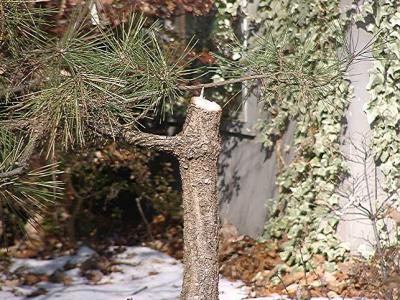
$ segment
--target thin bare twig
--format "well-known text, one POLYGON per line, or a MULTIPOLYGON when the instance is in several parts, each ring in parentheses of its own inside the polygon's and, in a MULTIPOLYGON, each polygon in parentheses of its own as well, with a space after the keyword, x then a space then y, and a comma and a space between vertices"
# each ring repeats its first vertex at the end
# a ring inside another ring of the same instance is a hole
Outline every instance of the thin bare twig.
POLYGON ((142 218, 144 223, 145 223, 147 231, 151 239, 154 240, 154 237, 151 230, 151 227, 145 215, 141 205, 141 199, 140 197, 135 199, 136 201, 137 207, 142 218))

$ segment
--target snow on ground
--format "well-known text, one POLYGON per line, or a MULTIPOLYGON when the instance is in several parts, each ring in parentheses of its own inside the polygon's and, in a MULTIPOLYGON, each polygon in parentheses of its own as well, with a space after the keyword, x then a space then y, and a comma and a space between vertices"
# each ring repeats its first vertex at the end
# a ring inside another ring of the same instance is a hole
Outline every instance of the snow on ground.
MULTIPOLYGON (((122 272, 114 272, 103 277, 96 285, 81 276, 78 268, 66 271, 65 274, 73 279, 71 286, 46 282, 39 283, 34 286, 22 286, 16 288, 16 294, 28 295, 37 288, 44 288, 49 293, 29 299, 46 300, 82 300, 86 299, 93 300, 126 300, 130 298, 134 300, 146 300, 177 299, 180 291, 182 276, 182 264, 176 260, 160 252, 144 247, 128 247, 124 252, 116 256, 115 260, 121 264, 117 266, 122 272)), ((82 247, 75 256, 64 256, 49 260, 23 259, 15 259, 10 269, 11 273, 23 269, 35 274, 42 274, 51 275, 57 270, 62 270, 65 265, 80 263, 94 255, 94 251, 86 247, 82 247)), ((245 290, 241 289, 242 283, 238 282, 231 282, 222 278, 220 284, 220 300, 235 300, 244 299, 247 294, 245 290)), ((0 293, 0 300, 20 300, 27 298, 24 296, 16 296, 12 293, 10 288, 4 287, 0 293)))
MULTIPOLYGON (((65 271, 65 275, 72 277, 72 283, 68 285, 46 282, 41 282, 33 286, 22 286, 14 288, 2 287, 0 294, 0 300, 23 300, 27 299, 44 300, 150 300, 167 300, 178 299, 182 280, 182 263, 162 253, 146 247, 127 247, 123 253, 117 255, 114 260, 119 263, 118 268, 121 272, 114 272, 103 277, 98 283, 94 284, 80 275, 80 270, 76 268, 65 271), (46 289, 47 293, 36 297, 25 297, 40 288, 46 289)), ((81 247, 76 255, 63 256, 50 260, 24 259, 15 259, 9 271, 14 272, 24 270, 36 274, 43 274, 50 275, 57 271, 62 271, 65 266, 81 263, 95 255, 94 251, 86 247, 81 247)), ((247 292, 242 282, 231 282, 224 278, 220 279, 220 300, 236 300, 247 299, 247 292)), ((257 300, 288 299, 284 297, 275 297, 259 298, 257 300)))

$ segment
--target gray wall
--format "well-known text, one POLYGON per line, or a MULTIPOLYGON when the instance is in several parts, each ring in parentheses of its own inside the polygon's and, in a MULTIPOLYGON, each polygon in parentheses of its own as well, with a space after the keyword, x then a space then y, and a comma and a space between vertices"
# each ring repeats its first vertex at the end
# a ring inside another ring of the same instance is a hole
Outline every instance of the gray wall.
MULTIPOLYGON (((362 148, 365 141, 368 142, 371 132, 363 107, 371 99, 366 88, 369 80, 369 70, 373 65, 373 61, 369 60, 364 60, 350 67, 346 77, 350 80, 353 90, 353 98, 352 98, 345 116, 343 142, 341 146, 341 150, 348 159, 347 164, 349 171, 349 178, 345 180, 339 188, 343 190, 348 190, 348 186, 355 178, 360 177, 363 173, 363 165, 352 161, 359 152, 356 148, 362 148)), ((344 241, 349 243, 352 252, 357 253, 360 246, 363 245, 370 248, 372 242, 374 244, 372 227, 370 221, 358 214, 360 210, 350 207, 344 210, 339 223, 337 231, 338 236, 344 241)), ((352 32, 352 39, 359 42, 355 46, 355 51, 359 50, 371 40, 372 35, 364 30, 359 29, 354 25, 350 29, 352 32)), ((352 195, 353 199, 358 198, 365 198, 366 194, 366 182, 363 182, 358 190, 352 195)), ((342 13, 351 7, 352 0, 341 0, 340 5, 342 13)), ((349 199, 342 198, 341 202, 342 208, 349 204, 349 199)), ((374 164, 371 157, 368 164, 374 164)), ((375 184, 371 184, 372 189, 375 184)))
MULTIPOLYGON (((258 132, 253 136, 247 136, 240 134, 236 135, 225 131, 223 134, 223 151, 219 163, 219 183, 221 215, 221 219, 230 223, 236 226, 241 234, 246 234, 256 238, 260 237, 263 232, 264 226, 268 212, 267 208, 268 206, 267 200, 275 197, 277 193, 276 186, 276 177, 277 163, 275 151, 269 152, 262 148, 259 139, 258 132)), ((294 126, 291 125, 286 135, 282 140, 282 149, 287 148, 283 145, 290 145, 294 126)), ((290 154, 285 152, 281 152, 282 156, 287 164, 290 158, 290 154)))

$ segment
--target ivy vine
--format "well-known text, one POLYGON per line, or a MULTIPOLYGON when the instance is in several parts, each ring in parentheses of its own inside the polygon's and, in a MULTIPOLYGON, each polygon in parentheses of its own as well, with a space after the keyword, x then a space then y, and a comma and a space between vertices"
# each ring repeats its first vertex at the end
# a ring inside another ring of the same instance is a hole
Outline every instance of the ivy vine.
POLYGON ((375 59, 374 65, 370 73, 370 80, 368 85, 368 89, 370 94, 370 101, 366 104, 365 109, 369 123, 372 129, 371 147, 385 179, 384 188, 389 192, 397 191, 400 187, 400 140, 399 136, 400 114, 400 87, 399 83, 400 77, 400 10, 398 1, 394 0, 378 1, 367 0, 359 8, 360 12, 357 20, 364 22, 368 20, 367 30, 375 35, 380 34, 375 43, 379 45, 384 44, 384 47, 375 47, 372 54, 375 59))
MULTIPOLYGON (((337 86, 327 88, 325 101, 313 107, 299 108, 297 113, 294 109, 296 100, 285 94, 284 101, 276 101, 269 109, 273 119, 260 122, 260 128, 263 134, 263 142, 266 147, 271 147, 274 141, 281 136, 290 119, 296 121, 296 130, 294 138, 295 156, 294 160, 282 169, 278 177, 279 196, 275 200, 265 227, 264 238, 285 240, 280 257, 289 265, 299 266, 311 261, 311 257, 316 254, 322 255, 330 262, 335 262, 344 258, 347 248, 345 244, 340 242, 336 236, 336 227, 340 219, 330 212, 338 203, 338 198, 335 194, 335 188, 346 171, 346 164, 339 150, 339 140, 341 132, 341 120, 347 105, 347 101, 350 91, 348 82, 344 80, 337 86)), ((298 48, 316 45, 313 62, 325 55, 335 59, 338 46, 343 36, 342 30, 346 25, 346 21, 341 18, 339 11, 339 1, 330 1, 322 0, 309 2, 284 0, 286 1, 262 0, 261 5, 261 17, 274 32, 281 33, 288 30, 290 39, 290 44, 298 48)))
MULTIPOLYGON (((287 265, 303 267, 304 263, 311 262, 312 255, 323 255, 331 266, 345 257, 348 247, 336 237, 336 227, 340 219, 331 212, 338 206, 338 197, 335 190, 346 171, 346 163, 339 149, 339 140, 342 132, 341 120, 347 107, 349 97, 351 92, 349 83, 345 79, 336 86, 326 87, 326 98, 324 102, 311 107, 298 107, 294 98, 288 94, 266 95, 265 108, 269 113, 270 118, 260 121, 258 125, 261 135, 261 141, 266 148, 276 147, 275 152, 279 155, 282 148, 285 152, 287 147, 277 147, 290 121, 297 123, 294 138, 294 159, 287 165, 283 165, 278 175, 277 182, 279 193, 278 197, 267 202, 269 213, 265 227, 264 239, 278 239, 284 241, 280 255, 287 265)), ((339 13, 339 1, 320 0, 307 2, 300 0, 260 0, 259 8, 256 16, 251 16, 253 29, 258 29, 260 33, 270 32, 272 37, 285 37, 284 43, 300 51, 308 47, 315 47, 310 61, 326 61, 327 56, 336 60, 337 50, 343 40, 343 30, 349 21, 339 13)), ((215 31, 221 41, 232 38, 232 30, 240 5, 240 0, 221 0, 217 2, 218 11, 215 31)), ((322 67, 316 63, 315 68, 322 67)), ((234 51, 229 55, 235 55, 234 51)))

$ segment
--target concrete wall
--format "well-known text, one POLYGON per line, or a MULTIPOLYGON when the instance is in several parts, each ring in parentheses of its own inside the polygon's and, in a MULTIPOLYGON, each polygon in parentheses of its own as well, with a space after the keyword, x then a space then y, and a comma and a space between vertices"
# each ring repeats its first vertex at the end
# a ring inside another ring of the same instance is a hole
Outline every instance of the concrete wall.
MULTIPOLYGON (((277 195, 276 184, 276 177, 277 163, 275 150, 267 154, 260 144, 258 133, 256 131, 254 136, 239 134, 235 134, 225 131, 223 133, 223 151, 219 163, 219 183, 221 215, 221 219, 230 223, 236 226, 241 234, 246 234, 256 238, 260 237, 263 232, 264 226, 268 212, 268 205, 267 200, 273 198, 277 195)), ((282 140, 282 149, 287 145, 291 146, 291 143, 294 126, 291 124, 285 137, 282 140)), ((290 154, 285 152, 280 153, 287 163, 290 159, 290 154)))
MULTIPOLYGON (((363 143, 367 143, 371 134, 371 130, 367 120, 366 114, 363 110, 364 105, 370 100, 369 94, 366 88, 369 80, 369 70, 373 65, 373 61, 369 60, 363 60, 351 67, 348 72, 347 77, 349 79, 354 90, 354 96, 350 103, 345 116, 343 140, 341 150, 348 159, 347 164, 349 171, 349 176, 338 189, 348 191, 348 187, 355 178, 359 178, 363 173, 363 165, 359 163, 352 161, 360 151, 356 150, 364 147, 363 143)), ((356 254, 360 246, 363 245, 369 247, 374 243, 372 227, 370 221, 359 214, 359 209, 349 207, 343 211, 344 213, 338 226, 337 233, 340 238, 351 245, 351 251, 356 254)), ((358 42, 353 44, 356 51, 365 46, 371 40, 372 35, 364 30, 353 25, 350 29, 353 40, 358 42)), ((359 198, 359 199, 366 198, 366 186, 367 182, 364 181, 352 196, 352 199, 359 198)), ((342 0, 340 3, 340 8, 343 13, 350 8, 352 0, 342 0)), ((349 204, 349 199, 342 198, 341 202, 342 208, 349 204)), ((367 172, 373 172, 374 164, 371 156, 368 162, 372 167, 367 172)), ((373 178, 369 182, 370 188, 374 189, 373 178)), ((363 204, 368 206, 368 203, 363 204)))

